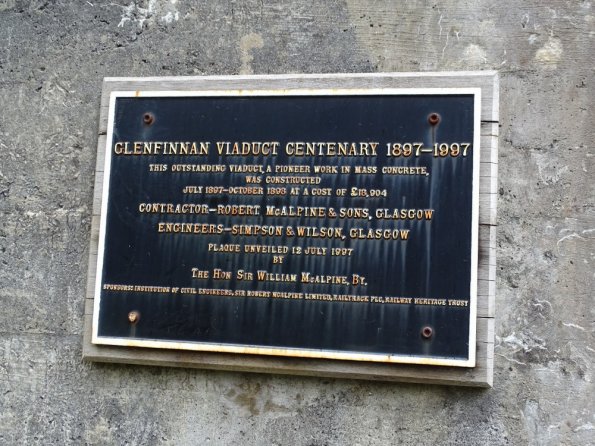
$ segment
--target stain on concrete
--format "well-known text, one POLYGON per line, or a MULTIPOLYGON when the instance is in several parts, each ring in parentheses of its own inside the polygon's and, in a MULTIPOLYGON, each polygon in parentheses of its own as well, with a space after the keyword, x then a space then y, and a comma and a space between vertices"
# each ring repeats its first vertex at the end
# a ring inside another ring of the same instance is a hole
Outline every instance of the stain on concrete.
POLYGON ((254 72, 252 67, 252 63, 254 58, 252 54, 254 50, 262 48, 264 44, 262 37, 258 34, 254 33, 250 33, 242 37, 239 44, 241 57, 241 63, 240 74, 253 74, 254 72))
POLYGON ((536 52, 535 57, 535 61, 546 66, 547 67, 556 68, 563 55, 563 46, 561 40, 557 38, 550 37, 546 43, 536 52))
POLYGON ((117 26, 120 27, 130 26, 139 30, 156 22, 159 23, 169 24, 179 20, 180 16, 178 8, 178 0, 140 0, 129 3, 125 6, 114 4, 111 5, 122 9, 120 21, 117 26))

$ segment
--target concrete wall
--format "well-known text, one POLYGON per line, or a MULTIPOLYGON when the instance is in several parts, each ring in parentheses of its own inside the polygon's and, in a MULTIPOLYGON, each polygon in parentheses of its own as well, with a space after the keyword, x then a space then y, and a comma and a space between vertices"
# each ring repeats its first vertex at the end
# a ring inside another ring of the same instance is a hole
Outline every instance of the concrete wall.
POLYGON ((593 405, 595 242, 593 118, 595 13, 589 1, 390 1, 224 0, 205 2, 182 0, 81 0, 0 0, 0 444, 239 444, 243 445, 444 444, 594 444, 595 440, 593 405), (84 363, 81 359, 82 325, 101 79, 105 76, 136 76, 259 73, 463 70, 496 68, 501 74, 500 180, 495 388, 487 391, 441 387, 84 363))

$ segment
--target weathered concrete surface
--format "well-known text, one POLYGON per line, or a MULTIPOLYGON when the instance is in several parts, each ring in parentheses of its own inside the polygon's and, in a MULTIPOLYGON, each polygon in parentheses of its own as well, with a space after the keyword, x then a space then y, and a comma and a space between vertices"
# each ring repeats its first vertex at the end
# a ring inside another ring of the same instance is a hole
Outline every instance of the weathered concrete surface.
POLYGON ((593 368, 595 354, 593 298, 595 286, 594 133, 593 129, 595 12, 588 1, 407 1, 242 1, 192 2, 188 0, 88 1, 0 0, 0 444, 289 444, 294 445, 357 444, 508 444, 583 445, 595 443, 593 368), (494 390, 485 391, 418 385, 401 385, 82 363, 81 335, 100 87, 103 76, 128 76, 253 73, 458 70, 495 68, 501 72, 501 120, 496 369, 494 390))

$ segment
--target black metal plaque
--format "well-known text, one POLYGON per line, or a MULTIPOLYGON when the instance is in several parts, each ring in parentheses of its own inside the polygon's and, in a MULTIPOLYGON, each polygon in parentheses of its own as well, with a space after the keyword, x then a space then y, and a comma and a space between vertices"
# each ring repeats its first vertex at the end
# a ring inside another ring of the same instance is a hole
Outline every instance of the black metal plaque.
POLYGON ((474 366, 479 164, 479 91, 474 89, 439 90, 350 90, 174 92, 112 92, 109 117, 92 342, 102 344, 339 359, 467 366, 474 366))

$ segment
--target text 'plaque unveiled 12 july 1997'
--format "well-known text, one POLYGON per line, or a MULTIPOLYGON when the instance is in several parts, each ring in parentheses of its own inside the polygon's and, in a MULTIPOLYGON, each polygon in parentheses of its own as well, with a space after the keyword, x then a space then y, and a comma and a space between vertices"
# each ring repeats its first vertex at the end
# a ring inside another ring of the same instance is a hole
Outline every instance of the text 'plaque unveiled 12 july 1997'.
POLYGON ((283 356, 473 367, 475 362, 479 172, 479 88, 444 89, 242 90, 180 92, 112 92, 110 100, 93 325, 93 343, 100 344, 283 356))

